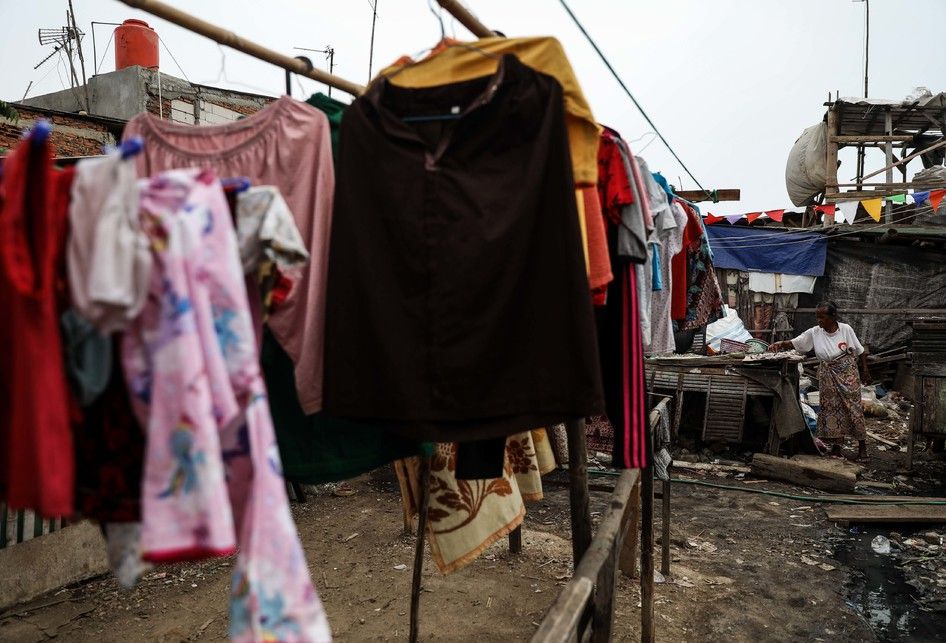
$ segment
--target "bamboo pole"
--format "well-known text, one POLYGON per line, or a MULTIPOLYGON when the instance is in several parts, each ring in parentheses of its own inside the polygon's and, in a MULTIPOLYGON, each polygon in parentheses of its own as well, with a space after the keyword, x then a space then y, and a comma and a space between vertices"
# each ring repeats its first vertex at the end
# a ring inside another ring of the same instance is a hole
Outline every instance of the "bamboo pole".
POLYGON ((266 48, 254 42, 247 40, 232 32, 196 17, 157 0, 118 0, 126 5, 146 12, 208 38, 220 44, 283 68, 289 71, 325 84, 355 96, 363 94, 365 87, 321 70, 308 68, 306 64, 301 61, 266 48))
POLYGON ((946 138, 943 138, 936 143, 922 150, 916 152, 900 160, 861 178, 865 180, 886 172, 919 156, 941 147, 946 146, 946 138))
POLYGON ((459 22, 475 35, 480 38, 491 37, 496 35, 494 31, 488 28, 482 23, 467 9, 462 4, 456 0, 437 0, 439 5, 450 13, 459 22))

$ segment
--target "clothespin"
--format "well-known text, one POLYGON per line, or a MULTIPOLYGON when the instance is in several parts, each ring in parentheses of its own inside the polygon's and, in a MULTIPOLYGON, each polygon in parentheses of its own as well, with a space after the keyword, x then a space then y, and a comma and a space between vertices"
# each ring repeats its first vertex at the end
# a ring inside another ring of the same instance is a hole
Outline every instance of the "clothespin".
POLYGON ((34 125, 27 134, 27 136, 34 145, 42 145, 47 141, 52 131, 52 123, 44 119, 39 119, 34 125))
POLYGON ((127 159, 135 156, 143 150, 144 142, 140 136, 134 136, 120 144, 118 148, 121 154, 122 159, 127 159))
POLYGON ((246 177, 233 177, 224 179, 223 178, 222 185, 225 191, 235 193, 240 193, 248 190, 251 186, 251 181, 246 177))

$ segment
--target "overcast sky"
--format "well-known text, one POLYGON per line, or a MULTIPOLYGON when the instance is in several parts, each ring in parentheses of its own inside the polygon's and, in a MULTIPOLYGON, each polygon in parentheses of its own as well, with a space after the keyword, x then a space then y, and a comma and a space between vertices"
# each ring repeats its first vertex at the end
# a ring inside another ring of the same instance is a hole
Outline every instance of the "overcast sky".
MULTIPOLYGON (((863 92, 864 3, 848 0, 568 0, 650 117, 705 188, 742 188, 742 202, 704 207, 717 215, 791 207, 784 186, 785 159, 800 131, 822 119, 828 91, 854 96, 863 92)), ((336 51, 336 74, 363 84, 367 78, 373 0, 318 2, 314 0, 166 0, 171 4, 273 49, 295 56, 294 46, 320 49, 330 44, 336 51)), ((617 129, 650 164, 686 190, 696 187, 651 131, 556 0, 467 0, 467 4, 484 23, 509 35, 553 35, 563 43, 597 119, 617 129)), ((946 91, 946 56, 943 49, 946 12, 945 0, 871 0, 870 96, 901 99, 919 85, 946 91)), ((130 17, 144 18, 157 30, 168 50, 161 48, 161 70, 196 82, 276 95, 284 90, 283 71, 228 49, 223 59, 216 43, 112 0, 73 0, 79 25, 88 34, 84 41, 88 71, 92 71, 91 21, 119 22, 130 17)), ((30 97, 68 87, 67 68, 58 55, 35 71, 33 67, 53 50, 38 43, 37 29, 64 25, 67 0, 0 0, 0 98, 19 101, 31 80, 30 97)), ((440 27, 424 0, 379 0, 374 59, 374 71, 404 53, 413 54, 433 45, 440 38, 440 27)), ((101 73, 115 69, 110 26, 95 28, 101 73)), ((303 79, 293 87, 296 98, 321 89, 316 82, 303 79)), ((445 14, 447 33, 470 39, 465 29, 445 14)), ((326 63, 320 54, 309 54, 317 65, 326 63)), ((880 153, 868 167, 883 167, 880 153)), ((845 167, 853 166, 853 159, 842 155, 845 167)))

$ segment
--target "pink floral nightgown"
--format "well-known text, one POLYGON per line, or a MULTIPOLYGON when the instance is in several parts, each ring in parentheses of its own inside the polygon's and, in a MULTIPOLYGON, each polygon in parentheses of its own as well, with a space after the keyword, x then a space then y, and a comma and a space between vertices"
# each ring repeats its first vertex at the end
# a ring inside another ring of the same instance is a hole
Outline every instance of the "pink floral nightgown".
POLYGON ((227 554, 240 547, 231 587, 230 634, 235 641, 327 641, 332 638, 322 606, 310 579, 307 565, 289 509, 263 381, 259 370, 257 349, 234 228, 221 184, 210 169, 169 171, 141 182, 141 222, 151 241, 154 263, 145 310, 125 335, 124 366, 133 402, 148 436, 143 485, 142 550, 147 561, 170 562, 227 554))

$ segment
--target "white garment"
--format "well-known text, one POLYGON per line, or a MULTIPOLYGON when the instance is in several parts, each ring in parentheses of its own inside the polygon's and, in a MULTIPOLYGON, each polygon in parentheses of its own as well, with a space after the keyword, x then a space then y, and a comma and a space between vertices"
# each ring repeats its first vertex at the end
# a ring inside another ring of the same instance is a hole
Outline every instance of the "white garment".
POLYGON ((776 273, 749 272, 749 290, 753 292, 770 293, 813 293, 815 283, 817 278, 813 276, 795 275, 776 273))
POLYGON ((139 220, 139 195, 134 159, 121 159, 121 154, 117 152, 109 155, 81 161, 77 165, 72 187, 69 214, 70 230, 66 252, 68 280, 74 306, 80 314, 104 334, 124 330, 130 321, 138 315, 144 304, 148 289, 152 259, 148 240, 141 230, 139 220))
POLYGON ((239 193, 237 197, 236 217, 238 242, 244 274, 255 274, 264 258, 282 268, 307 262, 309 256, 292 213, 277 187, 273 186, 256 186, 239 193))
POLYGON ((671 261, 673 256, 682 251, 683 232, 687 222, 687 216, 681 205, 675 202, 672 206, 655 217, 655 226, 662 243, 659 248, 663 289, 651 291, 650 304, 651 308, 650 321, 650 342, 644 342, 645 353, 649 355, 671 353, 675 351, 675 345, 671 315, 672 278, 671 261))
POLYGON ((819 326, 812 327, 791 341, 797 351, 804 353, 814 350, 817 357, 823 361, 831 360, 843 354, 849 349, 853 349, 855 355, 862 355, 864 349, 850 325, 839 322, 837 330, 833 333, 828 333, 819 326))

